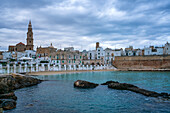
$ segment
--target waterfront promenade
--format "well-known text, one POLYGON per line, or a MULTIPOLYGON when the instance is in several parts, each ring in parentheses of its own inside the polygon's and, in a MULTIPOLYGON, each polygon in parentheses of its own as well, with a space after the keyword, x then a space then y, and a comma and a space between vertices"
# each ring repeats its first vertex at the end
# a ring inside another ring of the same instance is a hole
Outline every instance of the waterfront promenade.
POLYGON ((28 65, 26 64, 22 65, 24 64, 16 65, 11 65, 7 64, 6 66, 2 66, 0 63, 0 74, 4 74, 17 73, 33 73, 31 74, 40 73, 57 73, 55 72, 59 73, 72 72, 76 72, 93 71, 97 71, 112 70, 116 70, 116 68, 112 66, 106 65, 102 66, 104 65, 98 66, 100 65, 94 66, 96 65, 85 65, 87 66, 83 65, 58 65, 42 64, 38 64, 32 65, 34 64, 28 65))

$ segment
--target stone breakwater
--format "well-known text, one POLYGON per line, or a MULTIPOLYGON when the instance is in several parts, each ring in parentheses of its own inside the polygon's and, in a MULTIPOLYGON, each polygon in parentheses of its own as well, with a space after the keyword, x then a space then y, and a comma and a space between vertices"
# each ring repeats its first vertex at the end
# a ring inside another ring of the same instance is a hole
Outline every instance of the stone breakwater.
MULTIPOLYGON (((138 87, 132 84, 122 83, 120 83, 116 81, 107 81, 107 82, 100 85, 108 85, 108 88, 120 90, 127 90, 137 93, 150 97, 159 97, 167 99, 170 99, 170 94, 162 92, 163 93, 159 93, 152 91, 151 91, 144 89, 138 87)), ((78 81, 74 82, 74 87, 83 88, 94 88, 98 86, 98 84, 92 83, 87 81, 77 80, 78 81)))
POLYGON ((0 109, 2 109, 7 110, 12 109, 16 107, 17 101, 16 103, 17 97, 15 95, 14 90, 21 88, 27 87, 39 84, 42 81, 36 78, 25 76, 14 74, 12 75, 6 75, 0 76, 0 109))

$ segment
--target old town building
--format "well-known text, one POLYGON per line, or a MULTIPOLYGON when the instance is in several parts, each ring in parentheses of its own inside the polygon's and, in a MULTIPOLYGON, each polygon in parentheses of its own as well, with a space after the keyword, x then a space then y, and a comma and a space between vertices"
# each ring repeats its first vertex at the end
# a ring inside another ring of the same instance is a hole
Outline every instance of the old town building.
POLYGON ((10 52, 15 51, 20 52, 24 52, 26 50, 33 50, 34 49, 33 38, 32 25, 30 20, 29 22, 27 36, 27 40, 26 38, 27 42, 27 45, 23 44, 25 43, 20 42, 14 46, 15 45, 9 45, 8 50, 10 52))
POLYGON ((72 47, 68 47, 70 48, 64 48, 64 50, 62 50, 60 49, 55 52, 51 53, 50 54, 52 63, 58 65, 81 65, 82 63, 82 58, 83 60, 82 56, 82 52, 77 51, 79 50, 74 50, 74 48, 72 47))
POLYGON ((57 48, 54 48, 51 42, 51 45, 47 47, 40 47, 42 46, 36 48, 38 49, 36 51, 37 57, 41 58, 42 57, 47 57, 51 58, 51 54, 56 52, 57 48))

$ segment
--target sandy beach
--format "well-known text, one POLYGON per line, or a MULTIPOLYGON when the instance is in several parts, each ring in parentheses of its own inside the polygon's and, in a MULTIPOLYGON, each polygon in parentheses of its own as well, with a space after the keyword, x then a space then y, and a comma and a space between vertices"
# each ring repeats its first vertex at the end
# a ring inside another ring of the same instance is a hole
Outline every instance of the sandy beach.
POLYGON ((39 72, 35 72, 27 73, 27 75, 49 75, 60 74, 73 73, 87 72, 94 72, 107 71, 118 71, 114 69, 109 69, 107 70, 74 70, 60 71, 49 71, 39 72))
POLYGON ((125 69, 106 69, 108 70, 104 69, 106 70, 73 70, 59 71, 51 71, 37 72, 30 72, 26 74, 29 75, 49 75, 60 74, 73 73, 88 72, 93 72, 108 71, 162 71, 162 72, 166 71, 170 71, 170 69, 127 69, 129 70, 125 69))

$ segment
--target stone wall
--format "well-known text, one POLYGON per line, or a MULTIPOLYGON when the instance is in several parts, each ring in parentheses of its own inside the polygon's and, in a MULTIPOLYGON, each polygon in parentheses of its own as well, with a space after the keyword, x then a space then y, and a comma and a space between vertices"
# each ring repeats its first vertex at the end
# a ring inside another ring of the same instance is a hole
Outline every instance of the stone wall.
POLYGON ((115 57, 115 59, 112 64, 117 68, 120 69, 170 69, 170 55, 168 56, 125 56, 115 57))

